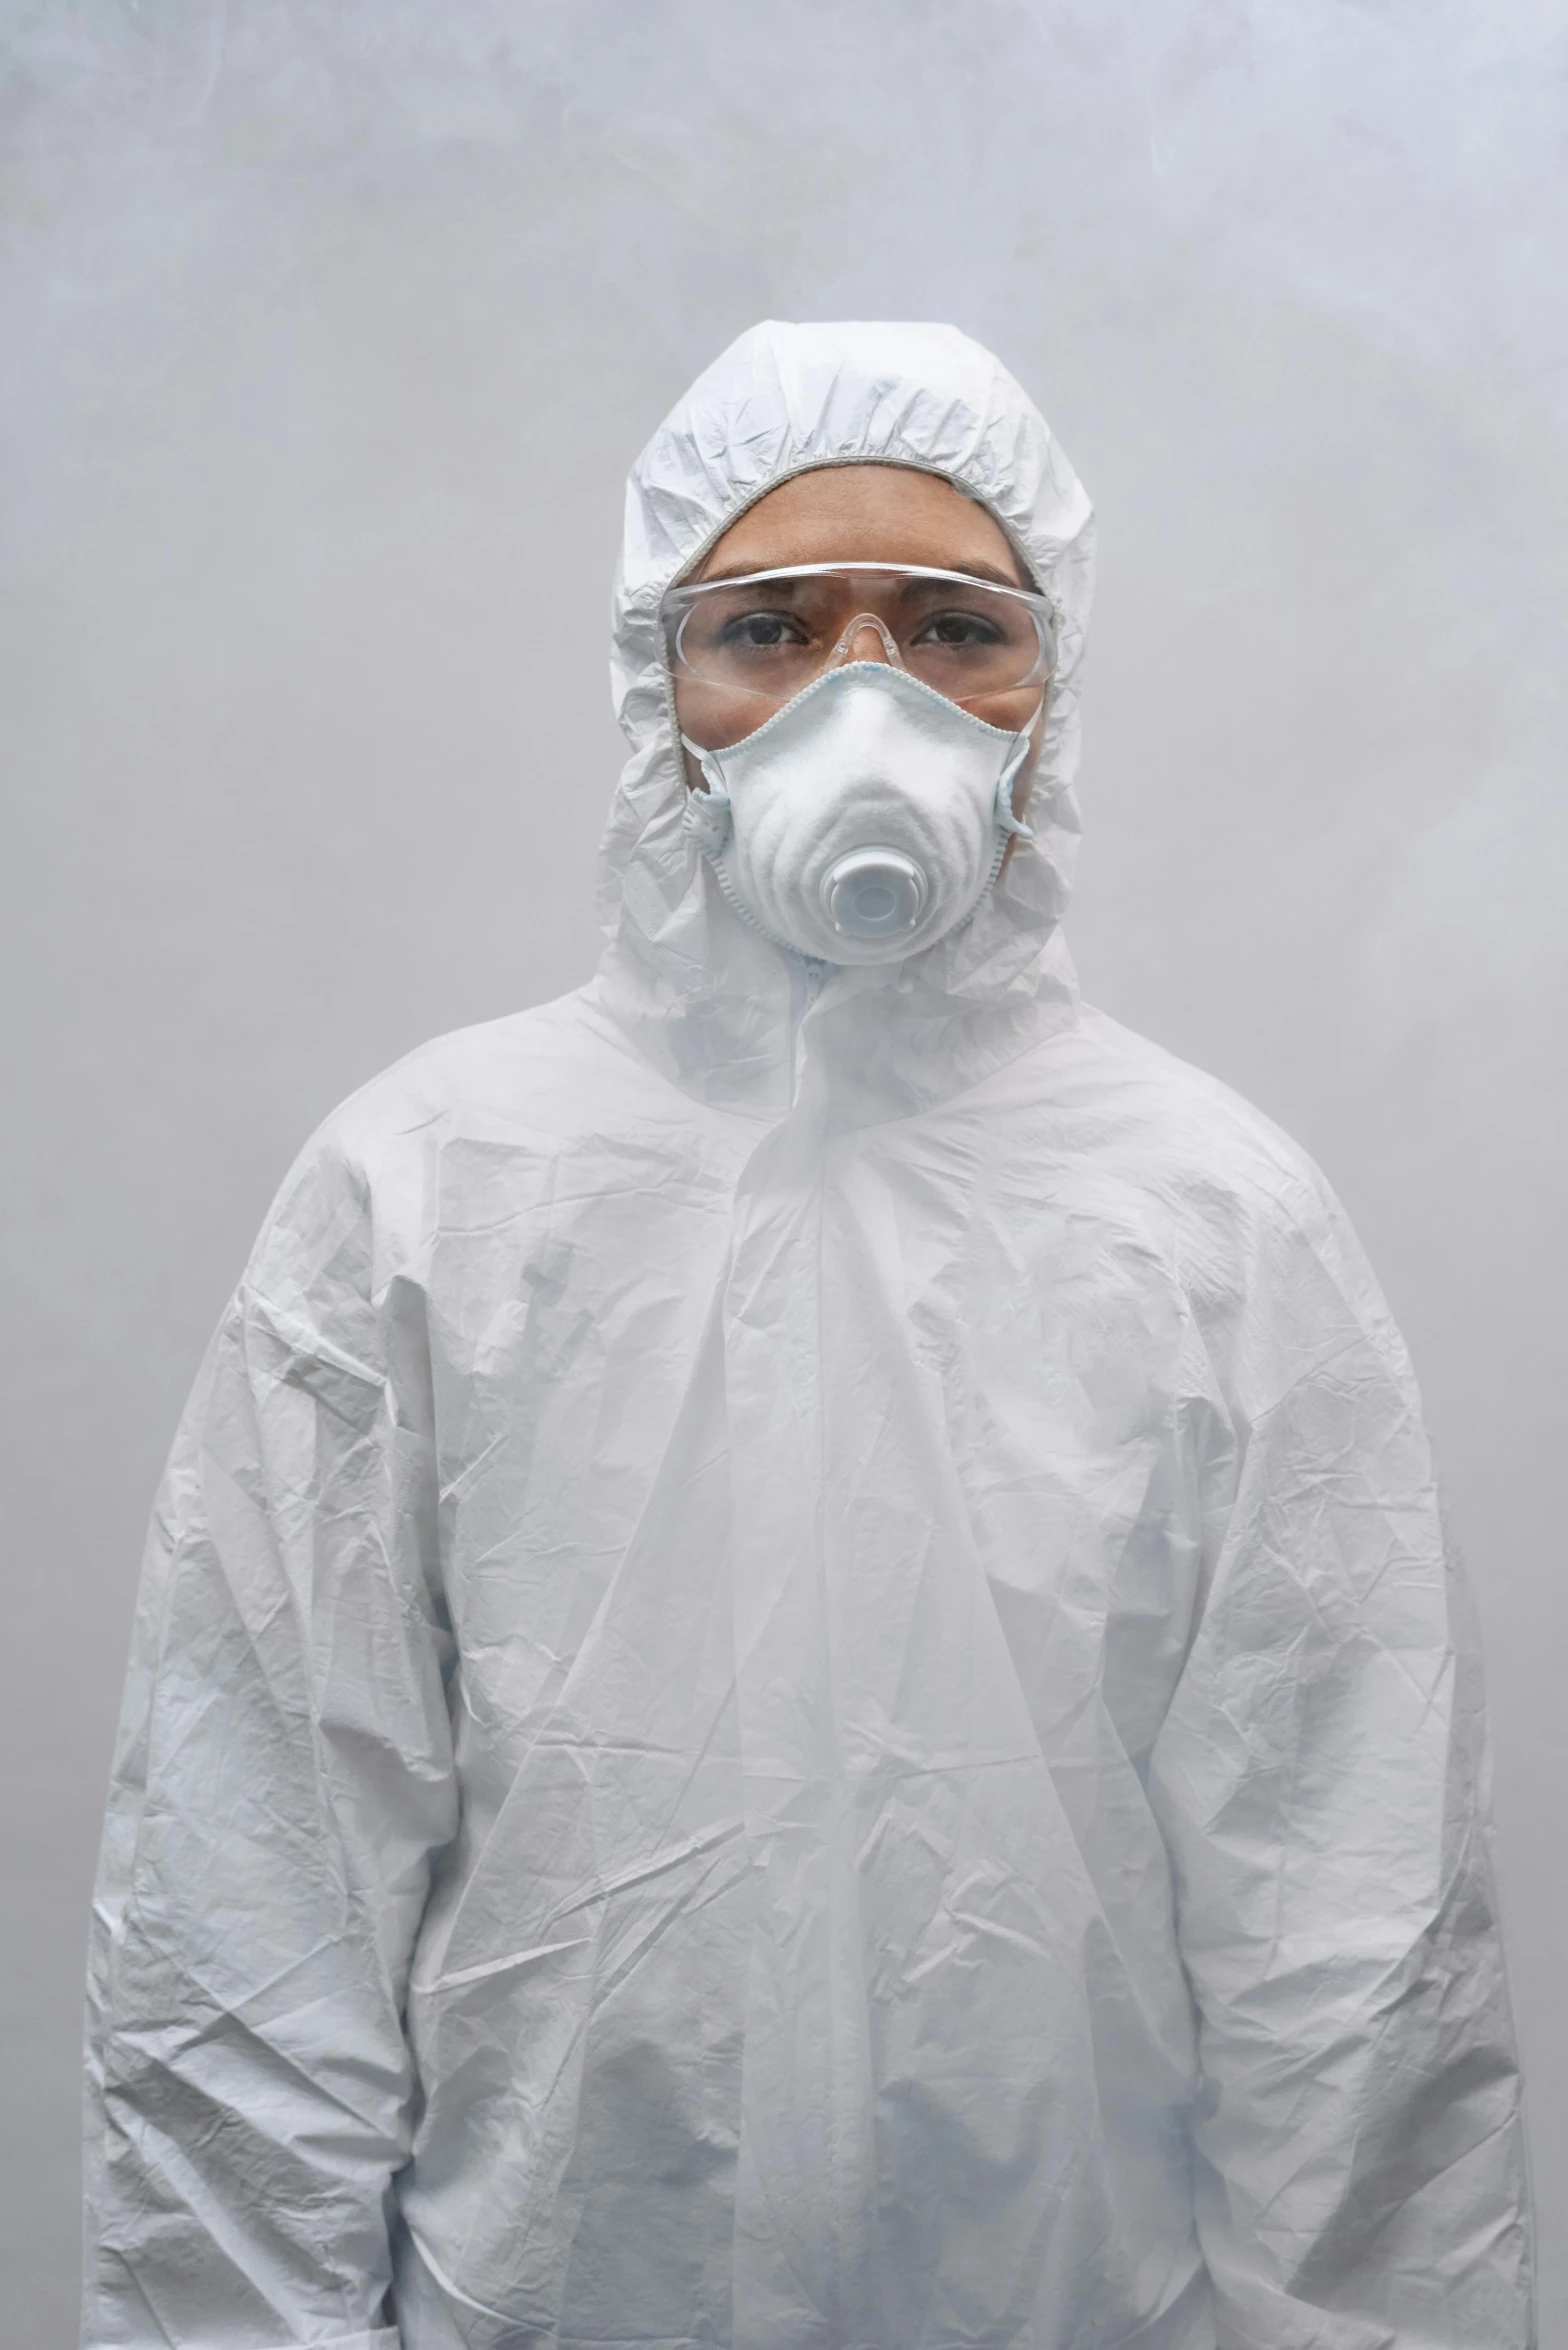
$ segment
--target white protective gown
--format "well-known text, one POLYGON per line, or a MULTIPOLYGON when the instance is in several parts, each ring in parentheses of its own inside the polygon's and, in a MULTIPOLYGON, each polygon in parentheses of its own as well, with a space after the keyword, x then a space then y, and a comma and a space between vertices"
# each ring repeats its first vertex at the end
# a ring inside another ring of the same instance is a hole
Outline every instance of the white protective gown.
POLYGON ((1531 2322, 1518 2082, 1487 1869, 1476 1665, 1407 1357, 1344 1217, 1311 1164, 1233 1094, 1080 1005, 1058 930, 1075 838, 1076 685, 1090 581, 1090 506, 1038 414, 994 359, 946 327, 767 325, 737 342, 685 398, 634 469, 617 603, 615 681, 632 748, 606 837, 604 966, 582 991, 419 1050, 331 1118, 289 1177, 206 1360, 156 1508, 107 1833, 92 1966, 88 2343, 180 2350, 598 2350, 1523 2350, 1531 2322), (864 458, 934 469, 985 500, 1063 613, 1063 659, 1026 848, 968 924, 900 967, 822 972, 747 930, 690 841, 656 618, 661 595, 749 502, 790 472, 864 458))

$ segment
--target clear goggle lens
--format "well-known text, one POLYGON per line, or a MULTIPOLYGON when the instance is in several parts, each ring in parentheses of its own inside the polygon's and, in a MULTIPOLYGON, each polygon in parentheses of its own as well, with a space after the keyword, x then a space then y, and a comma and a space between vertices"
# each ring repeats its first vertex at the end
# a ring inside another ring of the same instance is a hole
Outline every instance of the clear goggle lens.
POLYGON ((852 565, 795 567, 670 590, 662 609, 670 667, 677 677, 778 702, 788 701, 828 668, 859 658, 888 659, 956 703, 1043 684, 1053 670, 1054 640, 1050 603, 1037 593, 991 585, 964 574, 913 566, 852 565))

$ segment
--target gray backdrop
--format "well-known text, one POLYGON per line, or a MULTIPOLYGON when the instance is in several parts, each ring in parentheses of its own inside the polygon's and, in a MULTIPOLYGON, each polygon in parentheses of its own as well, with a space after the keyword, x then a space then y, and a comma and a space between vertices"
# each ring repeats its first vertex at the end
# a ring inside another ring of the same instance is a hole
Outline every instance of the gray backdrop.
POLYGON ((605 617, 623 468, 666 405, 716 349, 759 315, 949 317, 994 344, 1045 406, 1101 509, 1103 585, 1087 690, 1086 852, 1073 936, 1090 996, 1253 1096, 1326 1163, 1383 1274, 1422 1375, 1488 1640, 1502 1865, 1549 2258, 1546 2342, 1568 2340, 1564 1637, 1564 880, 1568 10, 1553 0, 797 0, 141 0, 0 0, 0 330, 5 1218, 4 2011, 0 2334, 48 2350, 75 2328, 77 2013, 85 1911, 143 1519, 184 1389, 273 1185, 333 1100, 422 1037, 568 988, 591 968, 594 847, 619 756, 605 691, 605 617))

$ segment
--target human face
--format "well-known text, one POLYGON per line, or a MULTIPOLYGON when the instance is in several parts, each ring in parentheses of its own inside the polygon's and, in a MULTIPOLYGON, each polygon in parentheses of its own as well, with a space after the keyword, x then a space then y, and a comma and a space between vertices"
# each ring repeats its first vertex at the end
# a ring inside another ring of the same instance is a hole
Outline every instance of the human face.
MULTIPOLYGON (((988 510, 941 477, 897 464, 820 467, 793 477, 757 501, 719 538, 691 579, 704 583, 815 562, 906 564, 963 573, 1018 589, 1030 586, 1003 531, 988 510)), ((677 712, 683 733, 714 750, 726 749, 763 725, 772 712, 758 697, 678 674, 675 683, 677 712)), ((1021 816, 1028 796, 1045 711, 1042 688, 1036 684, 967 700, 965 706, 986 723, 1014 734, 1032 726, 1030 750, 1014 787, 1014 809, 1021 816)), ((879 630, 865 625, 842 647, 842 661, 887 662, 888 649, 879 630)))

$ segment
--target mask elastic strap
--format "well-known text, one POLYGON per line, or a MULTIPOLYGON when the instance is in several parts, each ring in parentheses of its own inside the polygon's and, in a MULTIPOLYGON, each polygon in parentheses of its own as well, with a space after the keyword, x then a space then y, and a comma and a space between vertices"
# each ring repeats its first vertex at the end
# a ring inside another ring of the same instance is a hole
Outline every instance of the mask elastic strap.
POLYGON ((1035 838, 1031 826, 1014 813, 1012 805, 1012 787, 1029 747, 1029 729, 1024 729, 1020 734, 998 780, 994 804, 995 821, 1004 836, 1014 836, 1027 840, 1035 838))
POLYGON ((680 738, 685 749, 697 762, 707 787, 705 793, 687 789, 683 818, 684 828, 706 855, 717 857, 728 843, 732 828, 732 808, 730 796, 715 754, 696 744, 683 734, 680 738))

